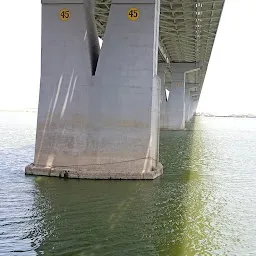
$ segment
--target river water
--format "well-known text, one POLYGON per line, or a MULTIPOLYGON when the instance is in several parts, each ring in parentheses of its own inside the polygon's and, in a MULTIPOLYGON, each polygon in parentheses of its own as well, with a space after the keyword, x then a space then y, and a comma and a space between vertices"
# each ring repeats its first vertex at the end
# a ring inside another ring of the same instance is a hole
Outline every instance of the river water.
POLYGON ((256 119, 222 118, 197 118, 189 124, 186 131, 161 132, 160 145, 160 159, 164 166, 164 176, 153 181, 113 181, 67 180, 56 178, 24 176, 24 167, 33 160, 36 122, 36 113, 14 113, 0 112, 0 256, 57 255, 69 256, 121 255, 172 255, 176 256, 183 255, 256 255, 256 119))

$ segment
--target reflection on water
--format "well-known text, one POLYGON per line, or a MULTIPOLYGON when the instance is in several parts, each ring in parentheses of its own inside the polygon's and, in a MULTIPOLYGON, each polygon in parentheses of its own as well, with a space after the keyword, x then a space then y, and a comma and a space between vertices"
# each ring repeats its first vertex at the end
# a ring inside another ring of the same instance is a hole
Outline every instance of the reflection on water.
POLYGON ((256 255, 256 247, 254 240, 256 233, 256 192, 255 182, 256 136, 256 119, 198 118, 189 124, 186 131, 161 132, 160 145, 160 157, 165 169, 162 177, 153 181, 114 181, 66 180, 55 178, 24 176, 24 166, 33 159, 36 114, 28 113, 0 113, 0 241, 0 255, 167 255, 256 255))

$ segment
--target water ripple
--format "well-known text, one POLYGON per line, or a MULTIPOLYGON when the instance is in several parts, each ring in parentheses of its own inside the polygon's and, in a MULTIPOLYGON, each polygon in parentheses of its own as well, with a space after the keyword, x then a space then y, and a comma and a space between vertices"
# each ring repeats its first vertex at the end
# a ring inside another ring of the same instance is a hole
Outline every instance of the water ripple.
POLYGON ((24 177, 24 166, 33 160, 36 117, 33 113, 0 113, 0 256, 57 255, 162 255, 256 255, 256 247, 254 240, 256 233, 256 189, 255 163, 256 155, 256 120, 201 118, 189 124, 188 131, 162 132, 160 140, 160 158, 165 168, 163 177, 152 181, 84 181, 42 177, 24 177))

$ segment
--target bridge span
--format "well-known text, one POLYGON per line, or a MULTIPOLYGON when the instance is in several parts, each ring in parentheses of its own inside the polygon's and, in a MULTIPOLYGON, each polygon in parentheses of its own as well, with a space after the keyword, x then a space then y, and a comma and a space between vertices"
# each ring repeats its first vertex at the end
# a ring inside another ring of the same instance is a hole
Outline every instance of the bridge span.
POLYGON ((76 178, 101 179, 154 179, 163 173, 163 167, 159 161, 159 129, 177 130, 184 129, 186 121, 191 119, 197 106, 225 0, 95 0, 42 0, 42 30, 41 73, 36 140, 34 162, 26 167, 25 173, 29 174, 76 178), (103 39, 102 49, 99 48, 98 36, 103 39), (166 98, 166 89, 171 93, 166 98))

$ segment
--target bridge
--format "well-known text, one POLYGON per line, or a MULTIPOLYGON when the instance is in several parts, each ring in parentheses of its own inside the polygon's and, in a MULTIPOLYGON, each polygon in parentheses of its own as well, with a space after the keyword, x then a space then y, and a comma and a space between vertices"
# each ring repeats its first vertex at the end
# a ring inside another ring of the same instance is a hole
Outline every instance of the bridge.
POLYGON ((184 129, 186 121, 190 120, 194 113, 199 99, 225 0, 96 0, 42 0, 42 38, 40 90, 34 162, 25 168, 25 174, 53 176, 68 178, 109 179, 154 179, 163 173, 163 167, 159 161, 159 137, 160 129, 177 130, 184 129), (103 39, 102 49, 99 48, 98 36, 103 39))

